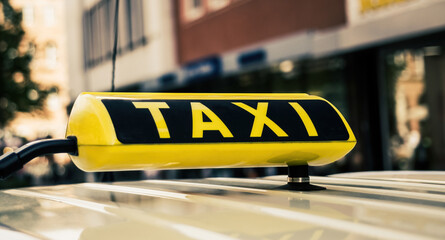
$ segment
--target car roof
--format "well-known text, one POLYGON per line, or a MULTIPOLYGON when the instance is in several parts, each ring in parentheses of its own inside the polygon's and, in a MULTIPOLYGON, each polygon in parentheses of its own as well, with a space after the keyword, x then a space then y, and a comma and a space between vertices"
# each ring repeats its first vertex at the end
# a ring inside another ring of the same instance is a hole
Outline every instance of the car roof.
POLYGON ((311 177, 312 184, 323 186, 328 190, 303 192, 284 190, 279 187, 286 183, 287 176, 275 176, 256 179, 230 178, 213 178, 190 180, 150 180, 130 182, 98 183, 89 183, 4 190, 0 192, 0 236, 18 237, 22 239, 97 239, 101 238, 112 239, 312 239, 435 239, 445 238, 445 174, 441 172, 370 172, 366 173, 344 174, 322 177, 311 177))

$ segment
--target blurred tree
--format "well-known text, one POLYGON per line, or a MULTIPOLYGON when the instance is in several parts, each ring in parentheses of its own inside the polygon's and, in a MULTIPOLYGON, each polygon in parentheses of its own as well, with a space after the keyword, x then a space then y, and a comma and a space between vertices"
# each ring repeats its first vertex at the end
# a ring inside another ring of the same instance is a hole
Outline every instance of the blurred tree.
POLYGON ((22 13, 14 10, 11 6, 8 0, 0 0, 0 129, 4 127, 8 122, 14 118, 16 112, 29 112, 36 109, 41 109, 46 96, 55 89, 44 89, 36 83, 31 80, 29 65, 32 59, 32 54, 33 48, 29 46, 23 46, 22 39, 25 33, 21 25, 22 17, 22 13))

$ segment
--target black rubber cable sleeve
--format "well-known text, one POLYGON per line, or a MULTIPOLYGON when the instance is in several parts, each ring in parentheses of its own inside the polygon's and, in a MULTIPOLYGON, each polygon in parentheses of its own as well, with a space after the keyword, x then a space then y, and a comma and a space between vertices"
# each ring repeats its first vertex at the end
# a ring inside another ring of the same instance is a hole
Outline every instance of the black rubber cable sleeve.
POLYGON ((29 143, 21 147, 15 151, 4 154, 5 155, 0 156, 0 178, 5 178, 14 172, 19 170, 27 163, 36 157, 49 154, 62 153, 68 153, 72 155, 77 155, 77 141, 75 137, 69 137, 66 139, 54 139, 40 140, 29 143))

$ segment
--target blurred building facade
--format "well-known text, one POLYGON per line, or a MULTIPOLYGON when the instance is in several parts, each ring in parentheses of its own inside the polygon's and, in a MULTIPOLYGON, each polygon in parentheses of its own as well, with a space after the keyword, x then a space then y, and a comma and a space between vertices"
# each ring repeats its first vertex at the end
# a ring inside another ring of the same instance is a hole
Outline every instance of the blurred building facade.
MULTIPOLYGON (((42 111, 27 113, 17 113, 16 117, 8 126, 9 131, 26 138, 30 140, 47 137, 48 135, 56 137, 63 137, 67 120, 66 107, 70 102, 68 91, 68 76, 67 71, 65 27, 64 21, 58 20, 64 18, 65 14, 64 1, 52 0, 35 1, 31 0, 11 0, 11 5, 18 10, 22 12, 22 24, 25 31, 24 37, 21 43, 21 47, 34 54, 30 65, 31 75, 31 79, 46 89, 53 88, 57 89, 55 93, 50 94, 47 99, 42 111)), ((32 98, 36 98, 36 92, 30 92, 28 97, 32 98)))
MULTIPOLYGON (((118 91, 222 92, 305 92, 321 96, 332 102, 344 114, 357 135, 358 145, 348 157, 321 171, 328 173, 343 171, 407 169, 445 169, 445 100, 444 96, 445 70, 445 0, 310 0, 305 1, 283 0, 278 1, 262 0, 180 0, 160 1, 122 0, 120 6, 119 39, 116 82, 118 91)), ((81 91, 108 91, 110 84, 113 7, 115 2, 111 0, 89 1, 70 1, 74 22, 68 39, 73 40, 70 56, 76 61, 70 62, 70 82, 72 98, 81 91)))
MULTIPOLYGON (((65 134, 66 123, 68 118, 66 108, 70 101, 68 90, 68 79, 67 66, 65 20, 61 21, 65 16, 65 1, 53 0, 43 0, 39 1, 29 0, 9 0, 14 9, 22 14, 22 24, 25 34, 17 50, 33 54, 30 66, 30 78, 44 89, 49 89, 51 93, 47 97, 41 109, 27 113, 19 112, 15 114, 15 118, 0 132, 5 143, 8 148, 17 148, 29 141, 45 138, 63 138, 65 134)), ((25 166, 24 170, 13 175, 9 180, 1 183, 0 188, 21 186, 47 184, 48 181, 44 182, 43 178, 58 176, 65 172, 65 167, 70 161, 66 155, 56 155, 44 157, 38 157, 25 166)), ((30 99, 39 99, 37 90, 31 90, 26 96, 30 99)), ((16 72, 14 81, 23 82, 23 76, 16 72)))
MULTIPOLYGON (((118 55, 116 63, 116 87, 121 90, 125 89, 127 91, 137 90, 139 84, 149 79, 154 78, 165 72, 173 70, 176 66, 176 53, 173 18, 173 5, 171 1, 141 0, 120 0, 119 9, 118 55)), ((69 67, 70 81, 70 97, 75 98, 81 91, 109 91, 111 87, 111 73, 112 66, 111 61, 114 39, 114 20, 116 0, 85 0, 81 1, 66 1, 68 12, 67 21, 70 69, 69 67)))

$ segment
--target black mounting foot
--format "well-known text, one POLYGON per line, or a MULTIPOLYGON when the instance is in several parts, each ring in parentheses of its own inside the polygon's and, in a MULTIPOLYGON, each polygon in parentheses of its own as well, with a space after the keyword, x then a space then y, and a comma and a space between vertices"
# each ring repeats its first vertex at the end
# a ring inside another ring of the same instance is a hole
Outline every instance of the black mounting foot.
POLYGON ((288 183, 280 188, 281 189, 291 190, 298 191, 307 191, 324 190, 327 188, 310 184, 310 181, 308 169, 308 165, 298 165, 296 166, 288 166, 288 183))

